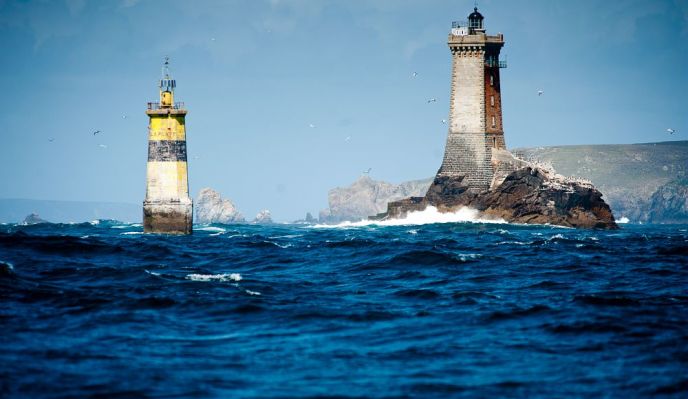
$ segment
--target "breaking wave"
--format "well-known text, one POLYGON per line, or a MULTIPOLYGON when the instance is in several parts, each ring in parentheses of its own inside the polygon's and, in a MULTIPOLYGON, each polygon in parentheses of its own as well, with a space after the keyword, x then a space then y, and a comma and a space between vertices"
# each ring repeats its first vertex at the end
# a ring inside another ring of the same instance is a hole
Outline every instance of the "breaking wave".
POLYGON ((229 281, 233 281, 237 282, 242 280, 242 276, 238 273, 225 273, 221 274, 187 274, 186 279, 194 281, 202 282, 217 281, 224 282, 229 281))
POLYGON ((381 220, 363 220, 356 222, 346 221, 336 225, 329 225, 319 224, 312 227, 319 228, 361 227, 370 226, 399 226, 420 225, 433 224, 456 223, 479 223, 506 224, 507 222, 502 219, 498 219, 480 218, 478 210, 467 207, 460 207, 457 211, 444 213, 439 211, 435 206, 428 206, 425 210, 421 211, 409 212, 406 217, 398 219, 381 220))

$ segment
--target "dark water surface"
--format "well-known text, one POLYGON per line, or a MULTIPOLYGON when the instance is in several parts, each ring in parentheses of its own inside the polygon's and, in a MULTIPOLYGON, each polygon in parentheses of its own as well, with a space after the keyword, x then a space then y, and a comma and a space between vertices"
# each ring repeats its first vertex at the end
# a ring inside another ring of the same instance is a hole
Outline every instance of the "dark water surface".
POLYGON ((464 223, 390 227, 318 228, 299 226, 198 226, 191 237, 141 235, 141 226, 102 221, 96 224, 19 226, 0 225, 0 260, 12 265, 0 264, 0 396, 19 397, 369 397, 490 397, 589 398, 688 397, 688 226, 628 226, 615 232, 587 231, 546 227, 464 223))

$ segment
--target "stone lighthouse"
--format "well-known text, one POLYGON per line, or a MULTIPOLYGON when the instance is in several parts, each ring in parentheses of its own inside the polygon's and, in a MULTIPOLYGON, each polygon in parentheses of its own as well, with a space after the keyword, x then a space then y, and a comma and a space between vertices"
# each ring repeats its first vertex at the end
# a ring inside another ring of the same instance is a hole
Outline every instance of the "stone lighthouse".
POLYGON ((149 102, 146 113, 149 118, 148 133, 148 154, 146 195, 143 205, 143 219, 144 233, 192 234, 192 201, 189 195, 189 186, 188 182, 185 119, 187 112, 182 103, 174 103, 174 91, 177 83, 171 76, 169 70, 169 59, 166 57, 159 83, 160 102, 149 102))
POLYGON ((463 184, 469 191, 478 192, 489 188, 493 178, 492 149, 505 149, 505 145, 502 118, 500 84, 500 68, 506 68, 506 62, 499 60, 500 51, 504 44, 503 34, 487 35, 484 25, 484 18, 475 7, 467 22, 454 22, 447 41, 452 55, 452 66, 449 120, 449 128, 444 157, 437 176, 452 179, 461 178, 463 184))

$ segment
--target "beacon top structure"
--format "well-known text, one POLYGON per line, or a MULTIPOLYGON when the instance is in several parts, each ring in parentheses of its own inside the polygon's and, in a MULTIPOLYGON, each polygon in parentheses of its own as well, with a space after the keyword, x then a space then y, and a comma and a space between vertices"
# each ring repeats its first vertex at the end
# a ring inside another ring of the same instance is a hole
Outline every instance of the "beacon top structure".
POLYGON ((183 103, 174 103, 174 91, 177 83, 169 74, 169 58, 166 57, 159 83, 160 95, 160 102, 149 102, 146 113, 149 117, 149 130, 146 196, 143 205, 143 217, 144 233, 192 234, 192 201, 189 196, 185 122, 186 110, 183 103))
POLYGON ((452 69, 448 136, 442 165, 438 172, 438 176, 456 177, 462 175, 470 191, 478 192, 489 188, 493 178, 492 148, 506 149, 502 121, 500 82, 500 68, 506 68, 506 62, 499 60, 500 51, 504 44, 503 34, 487 35, 484 26, 484 18, 475 7, 467 22, 454 22, 447 41, 452 55, 452 69))

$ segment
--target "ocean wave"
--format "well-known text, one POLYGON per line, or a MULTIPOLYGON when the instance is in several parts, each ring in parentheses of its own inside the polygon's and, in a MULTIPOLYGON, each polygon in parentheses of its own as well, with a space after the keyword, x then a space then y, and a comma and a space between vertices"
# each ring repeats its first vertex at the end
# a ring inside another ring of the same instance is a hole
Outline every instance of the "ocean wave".
POLYGON ((217 281, 224 282, 229 281, 233 281, 237 282, 242 280, 242 276, 238 273, 224 273, 222 274, 188 274, 185 278, 192 281, 202 282, 217 281))
POLYGON ((404 226, 434 224, 457 223, 472 223, 507 224, 506 220, 500 219, 479 218, 479 211, 468 207, 462 207, 454 212, 440 212, 436 207, 428 206, 425 210, 421 211, 409 212, 405 218, 384 220, 363 220, 356 222, 346 221, 336 225, 317 224, 311 227, 318 228, 366 227, 369 226, 404 226))

